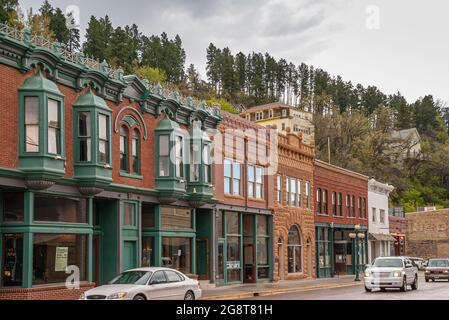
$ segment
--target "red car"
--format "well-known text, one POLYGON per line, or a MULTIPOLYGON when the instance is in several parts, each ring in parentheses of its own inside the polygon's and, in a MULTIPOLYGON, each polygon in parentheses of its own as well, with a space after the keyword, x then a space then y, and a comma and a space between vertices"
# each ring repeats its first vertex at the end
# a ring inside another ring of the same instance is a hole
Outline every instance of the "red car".
POLYGON ((449 259, 430 259, 426 268, 425 273, 425 281, 428 282, 431 280, 434 282, 436 280, 444 279, 445 280, 449 280, 449 259))

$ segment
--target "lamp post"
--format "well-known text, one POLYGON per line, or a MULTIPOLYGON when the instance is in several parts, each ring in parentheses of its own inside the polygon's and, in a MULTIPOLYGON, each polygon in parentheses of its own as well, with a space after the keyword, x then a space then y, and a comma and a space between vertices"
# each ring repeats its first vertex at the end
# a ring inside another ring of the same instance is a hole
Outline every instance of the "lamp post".
POLYGON ((365 234, 359 231, 361 227, 360 225, 355 225, 354 228, 354 232, 349 233, 349 237, 354 240, 355 240, 355 270, 355 276, 356 276, 354 281, 361 281, 359 275, 359 271, 358 269, 360 260, 359 257, 359 244, 361 240, 365 238, 365 234))

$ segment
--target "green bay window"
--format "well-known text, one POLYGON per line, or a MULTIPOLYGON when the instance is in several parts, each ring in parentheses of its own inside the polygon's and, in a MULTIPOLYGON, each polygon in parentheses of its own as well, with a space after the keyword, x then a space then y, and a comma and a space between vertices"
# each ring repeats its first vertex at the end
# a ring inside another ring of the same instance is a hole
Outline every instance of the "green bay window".
POLYGON ((39 152, 39 97, 25 97, 25 152, 39 152))
POLYGON ((60 103, 57 101, 52 99, 48 99, 48 131, 48 153, 50 154, 61 155, 61 144, 60 146, 61 138, 60 115, 60 103))
POLYGON ((190 165, 190 182, 199 182, 200 178, 200 168, 201 162, 200 164, 201 155, 201 151, 200 147, 197 143, 193 143, 191 147, 191 151, 190 158, 191 156, 190 165))
POLYGON ((183 138, 180 136, 176 136, 175 139, 175 167, 176 177, 181 179, 184 177, 184 173, 183 166, 184 166, 183 161, 183 138))
POLYGON ((160 135, 159 138, 159 170, 159 176, 162 177, 168 177, 170 174, 169 168, 170 166, 170 156, 169 158, 170 150, 169 135, 160 135))
POLYGON ((205 144, 203 147, 203 155, 204 175, 204 183, 209 184, 213 183, 212 182, 212 172, 211 153, 211 148, 210 144, 205 144))
POLYGON ((124 126, 121 126, 120 131, 120 170, 125 171, 129 170, 128 169, 128 128, 124 126))
POLYGON ((78 112, 78 135, 79 157, 79 162, 91 162, 91 130, 92 130, 91 125, 91 112, 78 112))
POLYGON ((98 150, 99 154, 99 162, 103 164, 109 164, 109 133, 108 135, 109 127, 109 118, 107 115, 103 114, 99 114, 99 130, 98 132, 99 146, 98 150))

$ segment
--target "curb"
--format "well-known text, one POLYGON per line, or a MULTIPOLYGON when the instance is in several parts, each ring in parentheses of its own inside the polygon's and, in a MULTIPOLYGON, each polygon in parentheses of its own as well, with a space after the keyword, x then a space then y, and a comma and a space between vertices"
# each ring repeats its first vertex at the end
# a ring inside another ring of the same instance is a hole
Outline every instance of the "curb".
POLYGON ((242 299, 247 298, 269 296, 276 295, 284 293, 297 292, 316 290, 323 289, 328 289, 349 287, 361 285, 361 283, 347 283, 349 284, 331 285, 317 285, 313 286, 301 287, 282 289, 261 291, 257 291, 244 293, 232 294, 228 294, 216 296, 208 296, 201 299, 202 300, 221 300, 242 299))

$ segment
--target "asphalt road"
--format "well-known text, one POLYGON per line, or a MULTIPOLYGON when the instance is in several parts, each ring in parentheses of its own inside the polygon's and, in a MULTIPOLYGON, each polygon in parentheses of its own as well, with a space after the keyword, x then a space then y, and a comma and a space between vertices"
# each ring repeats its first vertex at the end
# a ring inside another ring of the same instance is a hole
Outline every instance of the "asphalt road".
POLYGON ((449 281, 443 280, 426 283, 424 280, 424 276, 420 275, 418 289, 417 291, 412 291, 409 285, 408 291, 404 293, 399 291, 398 289, 389 289, 385 292, 381 292, 380 290, 376 290, 370 293, 366 293, 364 289, 363 284, 361 285, 347 287, 327 289, 320 289, 297 292, 286 293, 269 296, 252 298, 247 300, 449 300, 449 281))

